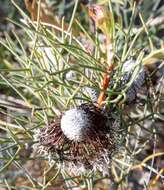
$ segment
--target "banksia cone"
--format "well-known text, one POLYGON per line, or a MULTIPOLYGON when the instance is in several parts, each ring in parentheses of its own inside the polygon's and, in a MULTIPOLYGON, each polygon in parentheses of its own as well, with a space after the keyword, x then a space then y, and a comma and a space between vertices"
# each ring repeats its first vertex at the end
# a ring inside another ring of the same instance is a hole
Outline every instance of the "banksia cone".
POLYGON ((116 133, 119 123, 113 116, 106 113, 102 110, 93 105, 87 104, 81 104, 81 105, 73 109, 67 111, 57 120, 46 127, 40 130, 38 137, 39 142, 38 147, 41 152, 49 153, 54 156, 59 158, 60 162, 65 168, 69 167, 69 171, 72 170, 77 173, 82 169, 99 170, 104 172, 106 170, 107 172, 112 153, 116 150, 117 144, 117 137, 116 133))
MULTIPOLYGON (((145 83, 146 79, 145 78, 146 73, 143 65, 139 65, 133 60, 127 60, 123 65, 122 69, 122 73, 123 73, 120 79, 116 88, 116 91, 120 91, 126 88, 126 86, 130 81, 130 84, 125 94, 126 94, 126 100, 127 104, 129 104, 136 100, 137 96, 137 94, 142 87, 145 83)), ((114 78, 109 85, 110 87, 114 85, 115 81, 114 78)))
POLYGON ((132 82, 126 93, 127 98, 126 99, 128 103, 130 103, 136 99, 137 94, 143 85, 144 85, 145 81, 145 71, 143 65, 136 65, 135 61, 134 60, 130 60, 126 62, 125 62, 123 66, 123 70, 124 74, 121 81, 122 86, 123 86, 128 83, 131 79, 133 80, 132 82), (137 71, 136 74, 135 78, 133 79, 132 78, 135 71, 137 71))

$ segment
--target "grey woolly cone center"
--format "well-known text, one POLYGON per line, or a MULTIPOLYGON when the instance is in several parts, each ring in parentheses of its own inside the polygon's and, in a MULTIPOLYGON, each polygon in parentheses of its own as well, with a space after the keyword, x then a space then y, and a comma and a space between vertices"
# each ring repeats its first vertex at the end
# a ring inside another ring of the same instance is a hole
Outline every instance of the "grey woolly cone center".
POLYGON ((80 141, 84 140, 87 134, 87 132, 90 128, 90 122, 91 122, 89 118, 87 113, 83 110, 81 110, 76 108, 71 110, 66 111, 64 115, 62 116, 61 123, 61 128, 64 134, 69 140, 80 141))

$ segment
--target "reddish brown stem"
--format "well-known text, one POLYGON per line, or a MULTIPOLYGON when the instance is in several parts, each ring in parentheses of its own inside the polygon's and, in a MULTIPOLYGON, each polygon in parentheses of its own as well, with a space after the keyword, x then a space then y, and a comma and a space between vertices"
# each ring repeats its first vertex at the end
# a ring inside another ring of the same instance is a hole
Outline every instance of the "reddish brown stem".
POLYGON ((112 64, 109 68, 108 66, 107 73, 104 74, 104 76, 102 86, 102 92, 100 92, 100 94, 98 98, 98 104, 100 108, 101 106, 105 100, 106 92, 106 91, 109 86, 110 78, 110 73, 113 69, 113 65, 112 64))

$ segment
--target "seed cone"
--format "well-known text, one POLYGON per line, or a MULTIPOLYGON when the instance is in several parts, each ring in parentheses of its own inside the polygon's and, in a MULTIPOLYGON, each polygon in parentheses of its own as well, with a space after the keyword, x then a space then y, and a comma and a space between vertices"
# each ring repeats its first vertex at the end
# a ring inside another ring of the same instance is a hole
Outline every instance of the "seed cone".
MULTIPOLYGON (((134 60, 129 60, 125 62, 122 68, 122 71, 123 73, 117 85, 116 90, 117 92, 121 91, 126 88, 126 84, 127 86, 130 81, 131 83, 125 93, 126 95, 126 103, 129 104, 130 104, 136 101, 137 99, 137 95, 138 93, 145 83, 146 79, 146 73, 144 68, 143 65, 137 65, 134 60)), ((108 85, 111 87, 114 85, 115 81, 116 80, 112 80, 110 84, 108 85)))
POLYGON ((132 83, 128 89, 126 93, 127 98, 127 102, 130 103, 136 99, 137 95, 137 94, 143 85, 144 85, 145 81, 145 70, 143 66, 144 65, 136 65, 134 60, 130 60, 126 62, 125 62, 123 66, 124 75, 123 76, 121 82, 122 87, 130 81, 134 72, 136 71, 134 70, 138 70, 138 71, 135 78, 132 83))
POLYGON ((117 137, 116 133, 119 122, 111 115, 107 114, 102 110, 93 105, 83 104, 74 109, 66 112, 62 117, 44 128, 40 130, 38 137, 39 142, 38 146, 39 150, 44 152, 49 153, 56 158, 57 157, 62 165, 77 173, 79 171, 83 169, 87 169, 104 171, 108 169, 112 153, 116 150, 117 144, 117 137), (72 128, 69 135, 69 130, 70 126, 72 128), (68 129, 66 132, 66 126, 68 123, 68 129), (62 128, 61 125, 66 125, 62 128), (72 120, 72 126, 70 125, 72 120), (77 129, 77 134, 75 133, 77 129), (69 115, 74 114, 71 116, 69 115))

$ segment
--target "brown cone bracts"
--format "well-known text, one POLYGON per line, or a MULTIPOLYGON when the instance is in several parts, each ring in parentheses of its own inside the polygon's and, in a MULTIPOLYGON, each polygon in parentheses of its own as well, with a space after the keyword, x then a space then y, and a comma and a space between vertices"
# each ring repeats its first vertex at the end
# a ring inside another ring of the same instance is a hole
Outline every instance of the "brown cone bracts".
POLYGON ((116 150, 117 144, 117 137, 116 133, 119 125, 119 121, 115 119, 112 115, 107 114, 102 110, 93 105, 83 104, 75 108, 67 111, 66 111, 58 121, 52 123, 46 127, 41 130, 38 135, 39 144, 38 147, 40 151, 51 154, 59 158, 60 163, 65 167, 69 167, 69 170, 78 171, 79 168, 104 171, 108 169, 112 153, 116 150))

